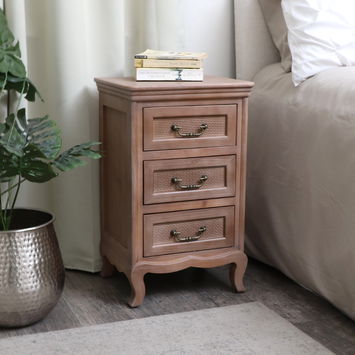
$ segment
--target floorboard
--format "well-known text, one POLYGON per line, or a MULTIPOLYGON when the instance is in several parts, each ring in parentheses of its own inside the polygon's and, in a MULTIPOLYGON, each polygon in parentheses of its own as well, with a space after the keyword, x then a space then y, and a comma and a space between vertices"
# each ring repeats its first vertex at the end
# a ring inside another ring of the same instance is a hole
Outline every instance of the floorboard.
POLYGON ((0 329, 0 338, 98 324, 143 317, 202 309, 206 308, 258 301, 273 310, 331 350, 336 354, 345 355, 355 355, 355 323, 336 309, 325 300, 298 285, 274 269, 254 260, 250 260, 245 277, 246 292, 242 294, 232 292, 228 276, 228 267, 223 267, 205 270, 201 269, 189 269, 171 274, 148 274, 145 278, 147 294, 142 306, 132 309, 128 307, 126 303, 130 293, 129 283, 123 274, 117 273, 111 278, 103 279, 99 275, 76 271, 67 271, 65 288, 62 296, 57 306, 45 319, 29 327, 14 329, 0 329))

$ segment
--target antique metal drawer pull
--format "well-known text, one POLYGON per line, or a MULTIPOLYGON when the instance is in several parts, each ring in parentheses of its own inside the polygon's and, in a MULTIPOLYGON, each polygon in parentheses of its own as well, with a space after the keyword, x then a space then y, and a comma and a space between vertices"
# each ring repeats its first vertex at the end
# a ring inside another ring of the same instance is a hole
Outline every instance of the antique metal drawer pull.
POLYGON ((181 234, 182 233, 175 230, 172 230, 170 233, 172 237, 174 237, 176 242, 189 242, 198 240, 201 236, 207 229, 207 227, 205 226, 201 226, 196 234, 196 235, 184 237, 180 237, 181 234))
POLYGON ((197 137, 201 136, 208 127, 209 126, 205 123, 202 123, 198 129, 198 131, 194 133, 193 132, 183 133, 181 132, 182 128, 183 127, 177 126, 179 125, 173 124, 170 129, 177 133, 180 137, 188 138, 197 137))
POLYGON ((175 184, 176 187, 182 190, 187 190, 200 189, 208 178, 208 176, 206 175, 202 175, 199 180, 199 184, 181 185, 182 179, 176 177, 172 177, 171 180, 171 182, 175 184))

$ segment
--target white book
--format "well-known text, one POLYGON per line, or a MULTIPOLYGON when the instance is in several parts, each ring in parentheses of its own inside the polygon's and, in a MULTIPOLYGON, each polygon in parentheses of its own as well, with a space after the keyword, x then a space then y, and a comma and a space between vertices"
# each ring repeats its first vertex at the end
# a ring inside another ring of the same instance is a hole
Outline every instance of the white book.
POLYGON ((136 68, 136 80, 139 81, 203 81, 203 68, 195 69, 188 69, 182 68, 184 69, 172 68, 136 68))
POLYGON ((165 59, 169 60, 180 59, 189 59, 198 60, 202 59, 207 58, 207 54, 205 53, 189 52, 184 52, 168 51, 156 50, 148 49, 144 51, 144 52, 136 54, 135 57, 137 59, 165 59))

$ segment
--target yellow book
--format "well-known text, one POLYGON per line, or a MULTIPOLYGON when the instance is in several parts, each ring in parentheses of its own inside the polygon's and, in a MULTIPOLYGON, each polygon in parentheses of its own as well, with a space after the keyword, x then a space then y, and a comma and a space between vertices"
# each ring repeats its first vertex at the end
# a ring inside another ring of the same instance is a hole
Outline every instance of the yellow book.
POLYGON ((136 68, 194 68, 199 69, 197 68, 202 68, 202 60, 182 60, 176 59, 177 60, 170 59, 172 60, 166 59, 168 60, 160 59, 135 59, 134 64, 136 68))

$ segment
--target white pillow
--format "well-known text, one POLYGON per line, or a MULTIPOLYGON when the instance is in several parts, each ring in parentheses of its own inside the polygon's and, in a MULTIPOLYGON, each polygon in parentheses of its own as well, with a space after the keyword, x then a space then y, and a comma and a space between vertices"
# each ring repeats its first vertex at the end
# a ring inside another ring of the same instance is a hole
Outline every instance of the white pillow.
POLYGON ((295 87, 308 78, 324 70, 335 67, 342 66, 355 66, 355 0, 282 0, 282 6, 287 27, 288 27, 288 39, 292 57, 292 76, 295 87))

